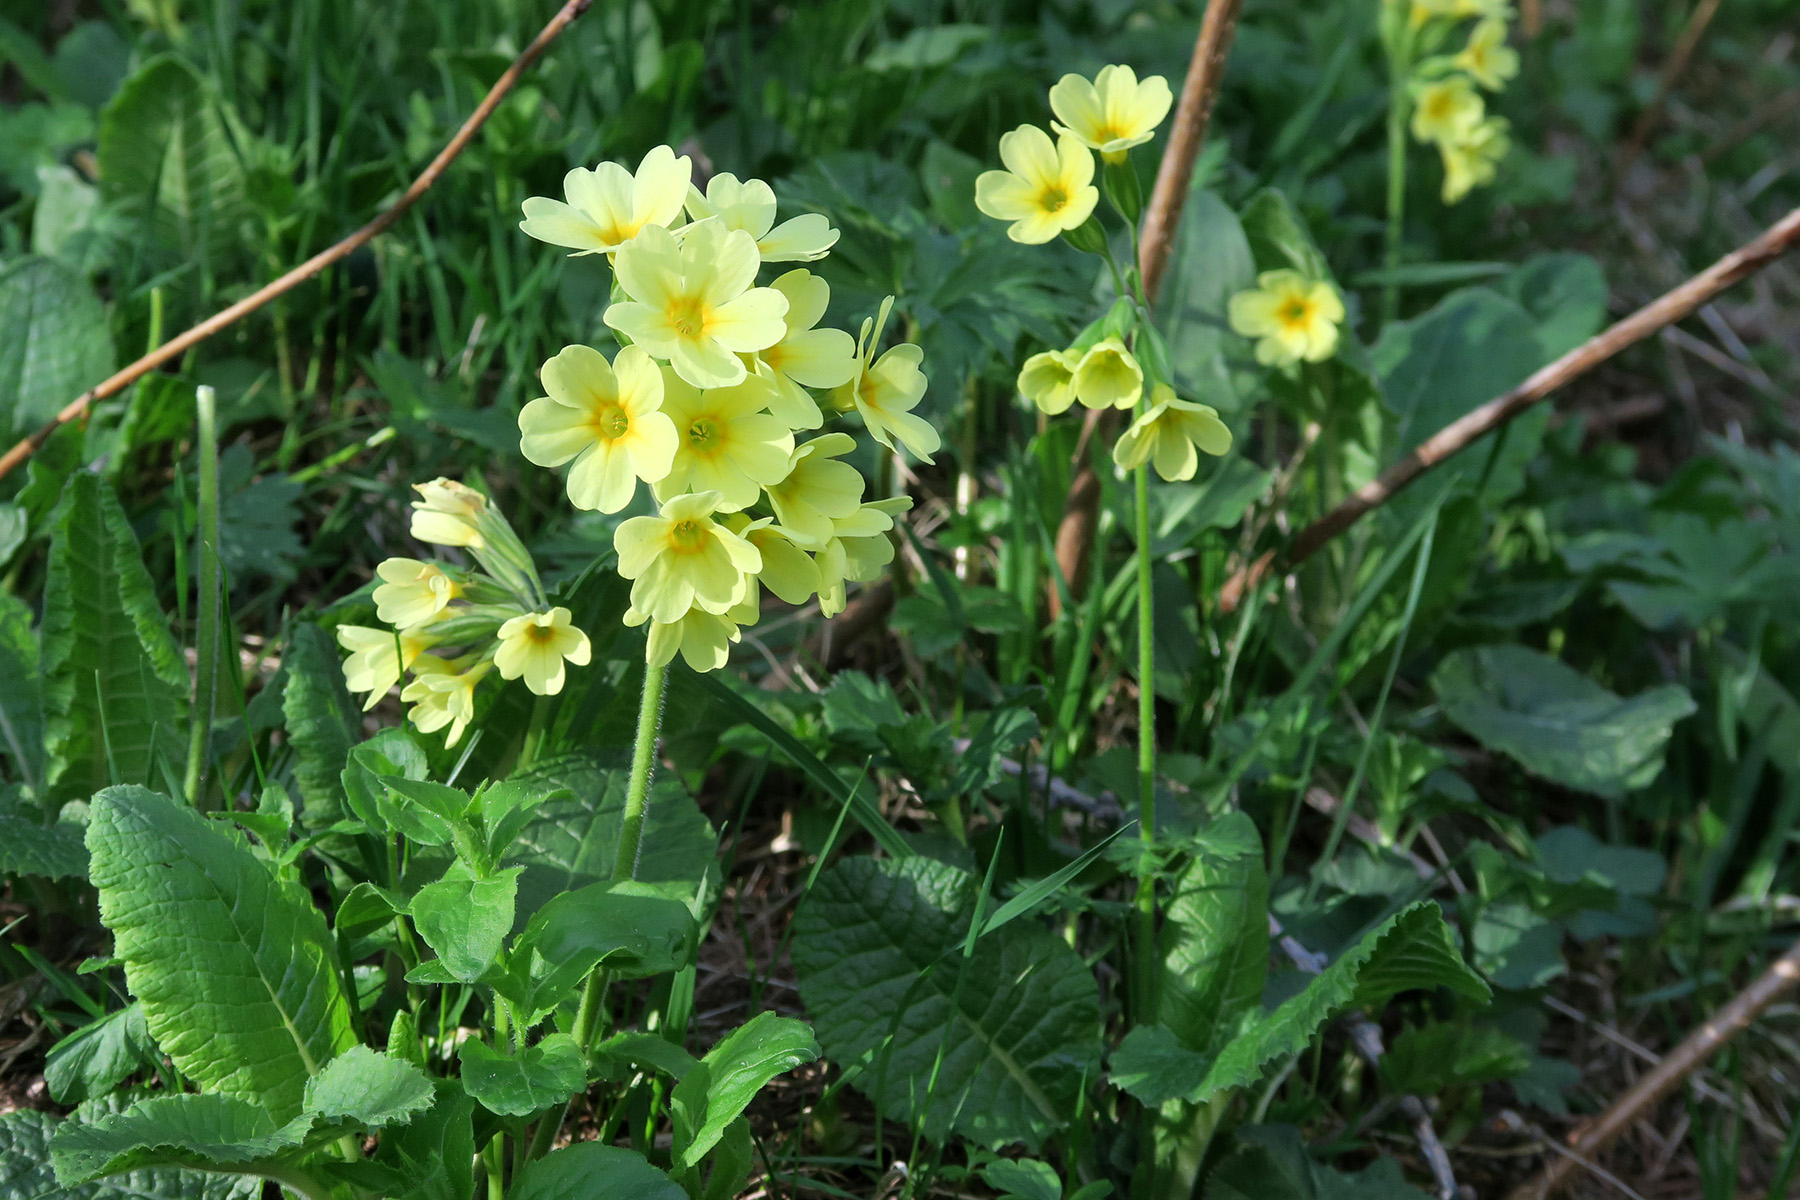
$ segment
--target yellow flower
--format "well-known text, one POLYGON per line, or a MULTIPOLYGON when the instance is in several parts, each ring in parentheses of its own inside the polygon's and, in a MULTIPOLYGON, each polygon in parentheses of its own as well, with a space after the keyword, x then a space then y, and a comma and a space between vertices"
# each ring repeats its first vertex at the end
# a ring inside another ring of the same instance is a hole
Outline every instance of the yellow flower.
MULTIPOLYGON (((792 534, 768 518, 751 521, 740 513, 728 519, 728 525, 759 551, 763 564, 747 592, 746 603, 754 604, 759 584, 766 587, 787 604, 802 605, 818 591, 820 579, 819 570, 812 556, 797 545, 792 534)), ((742 624, 754 623, 753 619, 738 622, 742 624)))
POLYGON ((857 375, 859 364, 855 340, 845 330, 815 328, 829 304, 829 284, 803 267, 784 273, 770 285, 789 300, 784 320, 786 331, 782 339, 756 355, 777 389, 778 396, 770 405, 771 411, 793 429, 814 429, 822 425, 822 414, 806 388, 830 389, 844 385, 857 375))
POLYGON ((764 410, 776 394, 774 384, 754 375, 731 387, 695 389, 671 371, 665 377, 663 411, 674 424, 678 443, 670 471, 654 488, 659 501, 687 491, 720 493, 722 511, 738 511, 756 502, 763 485, 777 482, 785 476, 795 444, 787 424, 764 410))
POLYGON ((1468 74, 1482 87, 1495 92, 1504 87, 1506 81, 1516 76, 1519 69, 1519 54, 1506 44, 1507 28, 1505 21, 1497 18, 1485 18, 1475 26, 1464 49, 1452 59, 1453 65, 1468 74))
POLYGON ((860 473, 848 464, 837 461, 838 457, 855 449, 855 440, 846 433, 829 433, 797 446, 791 455, 786 476, 765 489, 779 521, 791 538, 802 545, 821 546, 833 535, 833 522, 858 510, 865 484, 860 473))
POLYGON ((1413 0, 1411 8, 1411 20, 1415 27, 1423 25, 1434 17, 1457 20, 1473 17, 1489 18, 1505 20, 1511 11, 1507 0, 1413 0))
POLYGON ((1445 172, 1442 196, 1445 203, 1455 204, 1475 187, 1491 183, 1496 176, 1498 163, 1510 150, 1509 124, 1504 119, 1495 117, 1483 122, 1458 142, 1439 144, 1445 172))
POLYGON ((694 606, 720 615, 742 600, 748 585, 748 575, 761 570, 761 556, 752 545, 713 519, 722 499, 715 491, 678 496, 663 504, 660 515, 633 517, 620 524, 614 538, 621 576, 634 581, 630 604, 657 621, 676 622, 694 606))
POLYGON ((1284 269, 1259 274, 1257 288, 1236 293, 1227 305, 1230 328, 1246 337, 1258 339, 1256 350, 1257 361, 1270 365, 1284 365, 1300 361, 1323 361, 1335 351, 1339 334, 1338 325, 1345 317, 1345 309, 1335 289, 1327 282, 1310 280, 1297 271, 1284 269))
MULTIPOLYGON (((648 632, 646 658, 651 667, 665 666, 678 650, 691 668, 702 673, 723 667, 729 658, 729 645, 742 639, 739 627, 730 618, 695 608, 673 622, 652 621, 648 632)), ((623 620, 628 627, 637 627, 649 619, 647 614, 635 608, 628 608, 623 620)))
POLYGON ((1057 415, 1067 410, 1075 400, 1074 375, 1082 355, 1072 350, 1045 351, 1034 355, 1026 360, 1019 374, 1017 383, 1018 391, 1048 415, 1057 415))
POLYGON ((1152 390, 1150 410, 1139 416, 1114 446, 1114 462, 1123 469, 1132 471, 1146 462, 1152 462, 1158 475, 1168 482, 1193 479, 1198 467, 1198 451, 1221 456, 1231 448, 1231 433, 1211 407, 1178 399, 1170 386, 1158 383, 1152 390))
POLYGON ((377 566, 375 574, 385 582, 374 590, 378 618, 398 629, 405 630, 432 621, 462 594, 462 586, 437 564, 406 558, 388 558, 377 566))
POLYGON ((396 633, 390 630, 343 625, 337 627, 336 634, 339 644, 350 653, 343 665, 346 686, 352 692, 369 694, 362 710, 371 710, 398 681, 403 671, 412 667, 423 651, 434 642, 432 638, 416 631, 396 633))
POLYGON ((727 231, 718 221, 703 221, 691 227, 679 244, 668 230, 649 225, 615 256, 617 281, 631 300, 610 305, 603 316, 605 323, 643 347, 652 356, 669 362, 683 379, 697 387, 727 387, 742 381, 747 371, 738 355, 760 351, 778 342, 785 334, 786 297, 772 288, 752 286, 760 261, 752 237, 741 230, 727 231))
POLYGON ((1417 86, 1414 94, 1415 106, 1411 121, 1411 130, 1415 138, 1423 142, 1453 142, 1463 139, 1482 120, 1485 109, 1482 99, 1467 76, 1455 75, 1444 79, 1417 86))
POLYGON ((834 536, 815 557, 820 576, 819 596, 822 615, 829 617, 843 611, 847 598, 846 581, 868 581, 878 578, 894 556, 893 544, 888 535, 897 516, 911 508, 913 499, 902 495, 861 506, 852 516, 836 522, 834 536))
POLYGON ((923 355, 921 347, 910 343, 898 344, 874 360, 874 353, 894 300, 891 296, 884 300, 877 321, 865 320, 856 346, 860 373, 834 392, 834 399, 841 411, 854 407, 862 417, 871 436, 892 450, 896 437, 910 453, 929 464, 942 442, 935 428, 912 412, 926 392, 927 380, 919 368, 923 355))
POLYGON ((492 661, 480 661, 460 673, 454 664, 432 655, 424 655, 414 664, 415 678, 401 691, 401 700, 413 704, 407 716, 421 732, 432 733, 449 724, 446 746, 455 746, 474 715, 474 690, 492 668, 492 661))
POLYGON ((565 484, 570 501, 578 508, 613 514, 629 504, 639 478, 655 484, 668 474, 677 448, 676 429, 669 416, 660 410, 664 400, 664 379, 661 369, 640 346, 625 346, 610 365, 598 351, 586 346, 569 346, 545 363, 540 375, 548 396, 534 399, 520 412, 521 452, 534 464, 553 468, 575 459, 565 484))
POLYGON ((564 180, 566 203, 543 197, 529 197, 523 203, 522 231, 537 240, 575 249, 578 254, 614 253, 647 226, 667 226, 679 218, 691 175, 691 160, 685 156, 677 158, 667 145, 654 147, 643 159, 635 176, 621 164, 607 161, 595 169, 576 168, 568 172, 564 180))
POLYGON ((1103 67, 1092 82, 1076 74, 1065 74, 1049 93, 1049 103, 1058 120, 1051 127, 1101 154, 1109 161, 1121 161, 1131 147, 1147 142, 1170 109, 1173 97, 1164 76, 1154 76, 1138 81, 1132 68, 1123 64, 1103 67))
POLYGON ((546 613, 529 613, 514 617, 500 626, 497 636, 500 643, 493 660, 503 679, 511 680, 523 677, 529 690, 538 696, 555 695, 562 690, 565 676, 564 661, 583 667, 590 662, 591 647, 587 634, 571 624, 571 611, 558 605, 546 613))
POLYGON ((485 546, 485 538, 476 523, 487 507, 486 497, 458 482, 441 478, 413 486, 422 498, 412 504, 411 532, 413 537, 427 543, 479 549, 485 546))
POLYGON ((976 205, 988 217, 1012 222, 1007 236, 1023 244, 1039 244, 1051 241, 1061 233, 1078 228, 1089 218, 1098 200, 1098 189, 1092 185, 1094 162, 1090 150, 1072 136, 1065 135, 1053 146, 1048 135, 1036 126, 1024 125, 1000 137, 999 154, 1007 169, 984 171, 976 181, 976 205))
POLYGON ((840 236, 823 215, 809 212, 774 225, 777 203, 773 190, 761 179, 738 180, 735 175, 720 172, 709 180, 704 195, 690 183, 686 200, 687 213, 697 221, 716 217, 727 229, 744 231, 755 241, 762 262, 813 261, 824 258, 840 236))
POLYGON ((1092 409, 1114 408, 1128 409, 1135 405, 1142 395, 1143 375, 1142 369, 1120 339, 1115 336, 1102 339, 1081 355, 1072 377, 1072 387, 1075 395, 1085 407, 1092 409))

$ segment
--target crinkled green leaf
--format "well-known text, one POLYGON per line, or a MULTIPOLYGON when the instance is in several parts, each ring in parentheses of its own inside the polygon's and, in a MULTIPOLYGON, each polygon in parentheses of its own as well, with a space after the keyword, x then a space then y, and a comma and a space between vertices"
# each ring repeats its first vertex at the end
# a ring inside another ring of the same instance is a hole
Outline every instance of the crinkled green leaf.
POLYGON ((923 1120, 928 1136, 942 1140, 952 1129, 987 1146, 1019 1141, 1035 1147, 1072 1117, 1083 1081, 1096 1075, 1101 1051, 1098 988, 1089 968, 1069 946, 1032 921, 1015 921, 978 940, 966 965, 960 953, 976 900, 977 880, 952 866, 914 856, 904 861, 848 858, 822 875, 795 919, 794 960, 804 1000, 826 1054, 842 1064, 864 1064, 854 1082, 896 1119, 923 1120), (941 1045, 944 1054, 935 1094, 921 1114, 924 1088, 941 1045))
POLYGON ((1161 1025, 1139 1025, 1129 1032, 1109 1058, 1109 1074, 1113 1083, 1147 1105, 1158 1106, 1167 1101, 1187 1096, 1205 1073, 1211 1061, 1211 1055, 1185 1047, 1172 1031, 1161 1025))
POLYGON ((39 648, 30 607, 12 594, 0 591, 0 754, 11 762, 18 778, 35 790, 41 788, 46 777, 42 688, 38 670, 39 648))
POLYGON ((304 1097, 304 1111, 326 1122, 349 1121, 369 1129, 405 1122, 431 1105, 434 1097, 432 1081, 419 1066, 357 1044, 332 1060, 322 1071, 307 1082, 304 1097))
POLYGON ((326 922, 300 883, 276 880, 271 868, 223 826, 142 787, 109 788, 94 798, 88 831, 92 883, 99 889, 102 920, 112 932, 131 992, 142 1003, 148 1028, 160 1047, 189 1078, 213 1090, 263 1105, 279 1124, 300 1114, 306 1081, 355 1041, 326 922))
POLYGON ((1243 1126, 1234 1134, 1239 1145, 1221 1159, 1208 1175, 1204 1200, 1427 1200, 1427 1194, 1406 1184, 1397 1160, 1383 1157, 1356 1174, 1346 1174, 1312 1160, 1300 1131, 1292 1126, 1243 1126))
POLYGON ((691 963, 699 933, 682 884, 652 884, 628 880, 593 884, 553 898, 531 918, 510 952, 507 993, 533 1020, 568 999, 589 973, 603 962, 617 978, 636 978, 673 972, 691 963))
POLYGON ((56 777, 64 794, 81 799, 112 783, 154 783, 160 778, 152 767, 159 754, 167 764, 186 756, 182 733, 189 680, 133 533, 108 483, 92 473, 80 471, 69 477, 56 515, 45 590, 41 658, 48 745, 60 764, 56 777))
POLYGON ((456 1079, 436 1079, 436 1099, 430 1108, 403 1125, 383 1130, 375 1157, 376 1164, 394 1171, 406 1184, 388 1191, 391 1200, 472 1200, 475 1146, 473 1127, 474 1104, 456 1079))
POLYGON ((508 1190, 508 1200, 600 1200, 615 1197, 631 1200, 688 1200, 685 1191, 633 1150, 588 1141, 571 1145, 530 1163, 508 1190))
POLYGON ((581 1049, 569 1034, 555 1033, 510 1055, 474 1040, 463 1043, 459 1050, 462 1083, 470 1096, 490 1111, 503 1116, 525 1116, 564 1102, 587 1082, 581 1049))
POLYGON ((773 1078, 818 1057, 819 1049, 806 1023, 763 1011, 722 1039, 688 1072, 670 1095, 674 1124, 673 1144, 676 1170, 684 1171, 699 1164, 767 1083, 773 1078))
POLYGON ((73 1104, 109 1094, 127 1077, 144 1066, 155 1049, 147 1031, 141 1006, 135 1002, 91 1022, 58 1041, 46 1055, 45 1078, 50 1095, 60 1103, 73 1104))
POLYGON ((51 822, 45 821, 39 806, 23 803, 15 788, 0 788, 0 875, 33 875, 51 879, 87 876, 88 854, 84 841, 85 826, 67 817, 51 822))
POLYGON ((72 1185, 140 1166, 244 1163, 272 1157, 302 1144, 314 1120, 307 1114, 283 1125, 267 1111, 248 1101, 215 1093, 160 1096, 134 1104, 123 1112, 88 1121, 65 1121, 51 1142, 50 1152, 58 1180, 72 1185))
POLYGON ((261 1195, 263 1180, 171 1168, 138 1168, 89 1184, 67 1185, 56 1180, 49 1145, 64 1122, 52 1115, 29 1109, 20 1109, 0 1115, 0 1200, 254 1200, 261 1195))
POLYGON ((1437 905, 1422 901, 1389 918, 1307 984, 1306 989, 1251 1025, 1241 1035, 1224 1046, 1204 1076, 1185 1099, 1203 1104, 1223 1091, 1253 1084, 1271 1063, 1305 1049, 1327 1021, 1352 1005, 1374 1006, 1405 990, 1446 987, 1485 1004, 1490 995, 1487 985, 1463 962, 1437 905))
POLYGON ((1062 1200, 1063 1188, 1061 1179, 1049 1164, 1034 1159, 996 1161, 983 1168, 980 1173, 983 1179, 1002 1196, 1002 1200, 1062 1200))
POLYGON ((50 420, 59 410, 113 372, 114 354, 106 310, 85 278, 73 268, 51 258, 24 257, 0 269, 0 328, 7 332, 0 340, 0 432, 9 443, 50 420))
POLYGON ((1555 659, 1523 646, 1507 644, 1466 648, 1449 654, 1432 675, 1432 684, 1446 716, 1488 748, 1505 753, 1533 774, 1577 790, 1613 798, 1649 785, 1662 770, 1664 750, 1676 722, 1696 711, 1692 697, 1679 685, 1664 683, 1627 700, 1555 659))
POLYGON ((1176 876, 1160 937, 1163 974, 1158 996, 1160 1021, 1189 1049, 1211 1052, 1235 1027, 1238 1014, 1260 1004, 1268 962, 1267 885, 1261 840, 1252 819, 1236 810, 1211 823, 1195 851, 1176 876))
MULTIPOLYGON (((519 834, 507 861, 526 867, 519 886, 519 912, 530 915, 556 895, 611 878, 623 814, 628 772, 577 755, 543 762, 519 779, 568 789, 568 795, 554 796, 538 807, 519 834)), ((711 826, 685 789, 674 779, 662 779, 654 783, 649 794, 636 880, 657 883, 685 882, 696 893, 717 858, 717 840, 711 826)))
POLYGON ((295 622, 290 629, 283 661, 286 677, 281 698, 287 737, 294 750, 294 772, 308 825, 321 829, 349 815, 344 803, 341 777, 351 748, 355 745, 360 716, 345 686, 339 654, 330 633, 311 623, 295 622))
POLYGON ((514 922, 514 906, 520 868, 512 868, 485 879, 472 878, 460 862, 453 864, 443 879, 423 887, 410 903, 410 912, 418 933, 456 980, 473 983, 494 963, 514 922))

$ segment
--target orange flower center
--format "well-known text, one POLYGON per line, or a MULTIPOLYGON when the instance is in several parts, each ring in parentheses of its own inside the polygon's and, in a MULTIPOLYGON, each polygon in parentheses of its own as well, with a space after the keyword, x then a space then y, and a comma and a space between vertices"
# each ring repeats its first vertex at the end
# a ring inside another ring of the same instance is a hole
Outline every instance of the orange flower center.
POLYGON ((676 522, 672 527, 669 534, 669 545, 676 553, 687 554, 697 553, 704 548, 707 536, 707 530, 701 522, 691 518, 676 522))
POLYGON ((683 297, 672 301, 667 315, 670 323, 676 331, 684 337, 693 338, 704 335, 707 325, 707 313, 703 303, 698 297, 683 297))

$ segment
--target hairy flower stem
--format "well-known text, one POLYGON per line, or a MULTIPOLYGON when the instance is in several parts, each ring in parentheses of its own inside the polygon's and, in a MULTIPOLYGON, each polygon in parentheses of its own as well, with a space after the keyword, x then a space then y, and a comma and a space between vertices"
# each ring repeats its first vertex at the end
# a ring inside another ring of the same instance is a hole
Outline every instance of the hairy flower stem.
POLYGON ((1134 958, 1137 966, 1133 1000, 1137 1024, 1147 1024, 1155 1020, 1158 962, 1155 950, 1155 901, 1154 874, 1151 861, 1156 841, 1154 803, 1156 748, 1155 721, 1153 595, 1150 533, 1148 463, 1134 469, 1137 564, 1139 721, 1138 798, 1141 856, 1135 903, 1134 958))
POLYGON ((191 719, 191 732, 184 787, 189 804, 204 808, 208 743, 216 702, 222 598, 218 556, 219 522, 217 469, 218 463, 215 393, 211 387, 201 386, 196 390, 198 481, 198 520, 196 554, 198 577, 196 604, 196 664, 191 719))
POLYGON ((1394 273, 1399 269, 1404 227, 1407 167, 1407 126, 1409 103, 1408 85, 1411 73, 1411 38, 1402 34, 1390 57, 1390 88, 1387 126, 1388 158, 1386 241, 1384 265, 1388 278, 1383 287, 1382 308, 1383 323, 1391 322, 1397 317, 1399 304, 1399 285, 1394 273))
MULTIPOLYGON (((645 813, 663 707, 667 665, 646 667, 627 795, 612 877, 613 881, 633 879, 640 854, 645 813)), ((610 982, 610 973, 598 968, 587 977, 572 1034, 586 1056, 601 1029, 605 995, 610 982)), ((571 1106, 565 1103, 559 1115, 541 1118, 530 1147, 530 1158, 538 1158, 550 1150, 571 1106)))

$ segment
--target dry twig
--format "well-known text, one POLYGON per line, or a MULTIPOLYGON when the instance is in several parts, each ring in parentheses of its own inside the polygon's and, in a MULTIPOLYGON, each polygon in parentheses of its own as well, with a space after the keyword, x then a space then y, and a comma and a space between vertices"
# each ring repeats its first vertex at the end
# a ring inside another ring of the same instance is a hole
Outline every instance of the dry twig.
POLYGON ((64 407, 55 418, 0 456, 0 478, 30 457, 59 427, 85 416, 95 402, 115 395, 142 376, 172 360, 345 257, 390 227, 423 196, 468 144, 527 69, 591 4, 593 0, 568 0, 506 70, 442 150, 394 204, 356 232, 310 258, 242 300, 208 318, 130 364, 64 407))
MULTIPOLYGON (((1718 294, 1783 256, 1800 240, 1800 211, 1798 207, 1750 242, 1729 253, 1709 267, 1533 374, 1516 388, 1475 409, 1443 428, 1383 473, 1298 533, 1281 558, 1281 570, 1291 570, 1372 510, 1378 508, 1419 477, 1618 353, 1690 314, 1718 294)), ((1235 609, 1250 588, 1260 585, 1276 567, 1277 555, 1271 551, 1233 574, 1220 591, 1220 608, 1227 613, 1235 609)))
MULTIPOLYGON (((1660 1064, 1644 1076, 1597 1117, 1578 1128, 1570 1137, 1570 1150, 1581 1159, 1593 1159, 1624 1130, 1636 1122, 1716 1052, 1751 1025, 1776 1000, 1800 986, 1800 942, 1796 943, 1733 999, 1664 1056, 1660 1064)), ((1549 1160, 1540 1174, 1511 1192, 1510 1200, 1543 1200, 1562 1187, 1578 1163, 1566 1155, 1549 1160)))

